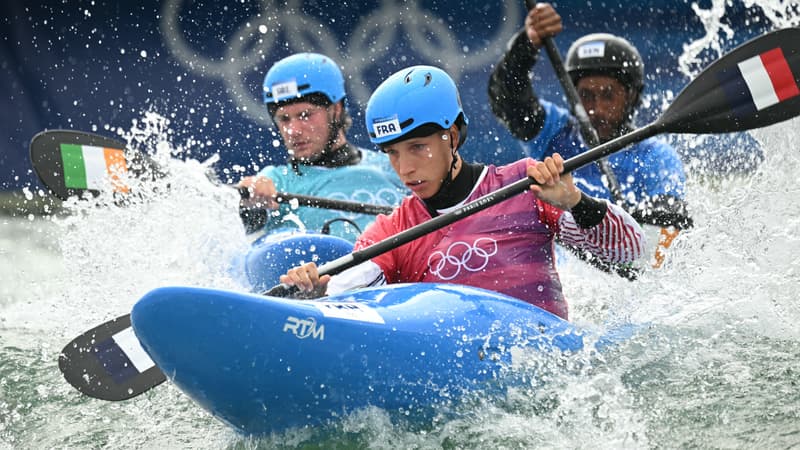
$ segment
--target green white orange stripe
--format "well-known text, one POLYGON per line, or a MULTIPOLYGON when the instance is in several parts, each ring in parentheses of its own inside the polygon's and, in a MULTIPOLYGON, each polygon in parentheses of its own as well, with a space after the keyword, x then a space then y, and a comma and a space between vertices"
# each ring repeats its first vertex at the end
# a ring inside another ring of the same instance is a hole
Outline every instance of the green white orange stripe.
POLYGON ((115 192, 128 192, 129 188, 124 182, 122 178, 127 173, 127 165, 123 150, 119 149, 61 143, 60 148, 64 171, 64 180, 66 188, 79 189, 89 189, 100 190, 111 186, 115 192))

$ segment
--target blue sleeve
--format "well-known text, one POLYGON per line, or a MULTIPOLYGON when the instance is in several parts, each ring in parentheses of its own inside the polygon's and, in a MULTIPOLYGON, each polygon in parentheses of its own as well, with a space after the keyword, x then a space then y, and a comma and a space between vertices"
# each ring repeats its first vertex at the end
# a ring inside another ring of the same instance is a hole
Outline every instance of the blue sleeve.
POLYGON ((523 150, 527 156, 540 161, 545 157, 557 152, 566 159, 588 150, 583 143, 577 124, 568 111, 548 101, 539 100, 545 112, 545 120, 542 129, 534 139, 521 143, 523 150))
MULTIPOLYGON (((662 139, 651 138, 609 157, 610 165, 620 184, 624 195, 630 200, 637 202, 647 198, 662 195, 668 195, 683 199, 685 195, 685 175, 682 162, 674 148, 662 139)), ((559 152, 566 160, 587 151, 589 147, 583 141, 578 123, 566 110, 548 102, 542 101, 546 111, 546 121, 541 132, 535 139, 524 144, 530 157, 540 160, 544 157, 559 152)), ((603 175, 594 163, 572 172, 577 185, 590 195, 610 199, 611 195, 603 182, 603 175)))
MULTIPOLYGON (((267 210, 267 219, 263 229, 266 233, 270 233, 279 231, 299 229, 301 225, 292 219, 292 213, 307 209, 311 210, 313 209, 304 207, 293 209, 289 203, 280 203, 277 210, 267 210)), ((288 165, 280 166, 268 166, 259 171, 257 175, 272 179, 278 192, 285 192, 306 195, 314 195, 305 192, 305 188, 296 186, 297 183, 292 183, 293 176, 288 165), (295 189, 289 190, 285 186, 295 185, 295 189)))
POLYGON ((632 146, 629 150, 610 158, 611 163, 625 192, 633 192, 637 201, 650 197, 667 195, 682 199, 685 195, 685 174, 682 162, 674 148, 661 138, 650 138, 632 146))

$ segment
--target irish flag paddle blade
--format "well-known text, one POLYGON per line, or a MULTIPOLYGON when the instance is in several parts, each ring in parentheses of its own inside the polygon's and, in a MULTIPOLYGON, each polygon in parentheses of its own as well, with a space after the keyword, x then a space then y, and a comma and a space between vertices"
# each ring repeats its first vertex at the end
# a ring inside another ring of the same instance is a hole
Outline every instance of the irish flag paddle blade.
POLYGON ((151 159, 140 153, 126 151, 126 144, 116 139, 94 134, 69 130, 50 130, 39 133, 32 138, 30 145, 31 163, 37 175, 47 189, 60 199, 65 200, 72 196, 80 196, 85 194, 96 195, 103 191, 128 194, 130 189, 126 181, 153 179, 164 176, 162 172, 151 159))
POLYGON ((102 190, 109 182, 114 191, 127 193, 129 189, 124 180, 124 176, 127 172, 127 165, 123 149, 61 143, 60 147, 64 173, 64 183, 67 188, 78 189, 89 189, 102 190))

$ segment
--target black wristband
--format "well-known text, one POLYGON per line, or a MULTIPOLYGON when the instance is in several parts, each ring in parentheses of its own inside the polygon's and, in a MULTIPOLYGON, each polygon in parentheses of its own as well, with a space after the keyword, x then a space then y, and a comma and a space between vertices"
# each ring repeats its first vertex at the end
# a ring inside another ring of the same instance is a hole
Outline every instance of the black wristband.
POLYGON ((604 201, 592 197, 582 192, 581 193, 581 200, 570 210, 576 222, 579 227, 585 229, 593 227, 601 223, 606 214, 609 205, 604 201))

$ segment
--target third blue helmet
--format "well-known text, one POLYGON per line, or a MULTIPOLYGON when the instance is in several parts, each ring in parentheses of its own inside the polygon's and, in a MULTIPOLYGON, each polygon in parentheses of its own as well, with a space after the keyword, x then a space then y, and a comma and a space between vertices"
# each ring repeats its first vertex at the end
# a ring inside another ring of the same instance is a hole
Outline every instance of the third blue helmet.
POLYGON ((332 104, 342 100, 345 96, 345 87, 343 75, 334 61, 326 56, 314 53, 298 53, 282 59, 274 64, 266 74, 263 85, 263 94, 264 102, 269 106, 295 101, 312 94, 321 94, 332 104))
POLYGON ((459 146, 466 140, 467 119, 464 113, 457 88, 451 77, 444 71, 436 67, 420 65, 406 68, 392 75, 379 85, 370 98, 366 108, 365 119, 371 142, 380 146, 413 137, 427 135, 438 129, 448 129, 454 124, 458 125, 460 138, 459 146))

